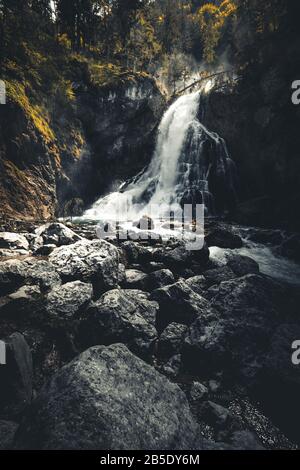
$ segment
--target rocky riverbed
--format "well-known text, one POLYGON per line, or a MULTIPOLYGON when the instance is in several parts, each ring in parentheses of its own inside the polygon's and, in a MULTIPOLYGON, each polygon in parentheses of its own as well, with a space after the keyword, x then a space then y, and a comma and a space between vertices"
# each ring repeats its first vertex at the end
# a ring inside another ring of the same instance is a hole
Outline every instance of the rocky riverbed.
MULTIPOLYGON (((240 253, 247 248, 244 232, 218 222, 209 223, 203 249, 199 251, 188 251, 183 243, 175 239, 168 241, 97 240, 94 226, 71 226, 55 222, 42 225, 24 223, 1 226, 0 238, 0 339, 6 343, 6 365, 0 365, 0 448, 31 449, 281 449, 296 448, 300 441, 297 430, 299 417, 300 368, 292 364, 292 343, 300 338, 299 303, 299 285, 268 275, 254 259, 240 253)), ((282 256, 298 261, 299 238, 292 236, 279 240, 278 232, 247 230, 247 239, 260 243, 282 256)))

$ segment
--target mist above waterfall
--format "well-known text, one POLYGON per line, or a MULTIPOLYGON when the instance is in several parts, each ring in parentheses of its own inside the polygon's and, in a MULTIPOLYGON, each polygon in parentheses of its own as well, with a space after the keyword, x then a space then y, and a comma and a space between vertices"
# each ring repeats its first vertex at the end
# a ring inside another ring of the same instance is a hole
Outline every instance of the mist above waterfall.
MULTIPOLYGON (((152 213, 151 206, 164 205, 171 208, 182 207, 186 204, 203 204, 207 214, 214 214, 218 203, 217 199, 232 200, 235 196, 235 171, 234 164, 230 158, 224 140, 215 133, 210 131, 200 122, 198 117, 201 113, 202 102, 204 98, 205 90, 182 96, 172 103, 162 118, 158 131, 156 146, 152 160, 148 167, 128 183, 122 185, 118 191, 98 200, 84 215, 85 220, 116 220, 133 219, 146 213, 152 213)), ((157 214, 158 219, 164 214, 157 214)))

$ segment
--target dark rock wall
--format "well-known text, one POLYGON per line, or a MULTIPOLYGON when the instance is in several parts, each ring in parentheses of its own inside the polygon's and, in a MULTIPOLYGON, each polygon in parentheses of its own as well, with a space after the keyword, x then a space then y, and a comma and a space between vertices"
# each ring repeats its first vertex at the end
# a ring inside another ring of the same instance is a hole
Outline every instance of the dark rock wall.
POLYGON ((298 156, 300 145, 297 127, 300 120, 300 108, 293 105, 291 101, 291 81, 289 77, 280 75, 278 70, 270 68, 262 76, 242 81, 233 89, 214 91, 206 99, 206 109, 203 119, 204 124, 211 130, 216 132, 226 140, 230 155, 236 163, 238 172, 239 185, 238 190, 240 205, 235 216, 239 222, 252 224, 276 226, 288 226, 292 229, 299 228, 297 214, 299 201, 300 163, 298 156))
POLYGON ((74 198, 80 198, 86 207, 90 204, 119 180, 132 176, 150 161, 155 137, 155 130, 164 109, 165 101, 154 80, 148 77, 138 77, 130 83, 121 83, 111 90, 92 86, 82 81, 76 85, 76 96, 72 106, 62 106, 44 97, 49 114, 49 119, 40 114, 30 114, 28 109, 16 100, 0 107, 0 183, 1 217, 46 220, 62 214, 65 203, 74 198))

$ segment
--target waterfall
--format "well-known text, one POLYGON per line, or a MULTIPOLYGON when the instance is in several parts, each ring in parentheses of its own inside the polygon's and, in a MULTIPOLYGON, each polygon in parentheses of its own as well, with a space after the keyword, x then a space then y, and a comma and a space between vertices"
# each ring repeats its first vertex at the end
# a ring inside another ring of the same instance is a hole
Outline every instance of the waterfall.
POLYGON ((181 207, 185 204, 204 204, 208 214, 214 213, 216 200, 224 201, 234 197, 234 165, 229 156, 224 140, 215 133, 208 130, 198 119, 199 109, 201 109, 202 93, 197 92, 179 97, 168 109, 165 113, 159 127, 155 151, 151 163, 147 168, 128 183, 122 185, 118 191, 100 199, 84 214, 84 220, 112 220, 117 211, 116 219, 121 220, 123 215, 131 220, 141 215, 149 213, 150 206, 164 204, 172 207, 177 205, 181 207))

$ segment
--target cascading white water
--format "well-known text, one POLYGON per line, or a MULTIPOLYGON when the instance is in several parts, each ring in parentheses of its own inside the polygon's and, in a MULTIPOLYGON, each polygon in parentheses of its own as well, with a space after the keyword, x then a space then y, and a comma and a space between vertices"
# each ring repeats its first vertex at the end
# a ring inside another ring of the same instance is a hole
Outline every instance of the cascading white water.
MULTIPOLYGON (((197 117, 201 103, 201 92, 181 96, 173 103, 165 113, 160 124, 155 151, 151 162, 147 169, 132 180, 129 184, 124 185, 118 191, 98 200, 82 217, 86 220, 120 220, 128 219, 132 220, 144 214, 151 213, 149 207, 164 204, 172 207, 185 204, 205 204, 208 210, 212 210, 212 202, 213 198, 210 193, 209 182, 210 177, 214 184, 222 186, 226 179, 228 187, 233 187, 232 175, 232 163, 228 155, 225 143, 218 135, 207 130, 199 121, 197 117)), ((157 218, 163 215, 157 214, 157 218)))

